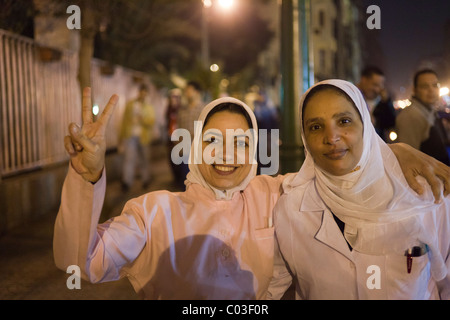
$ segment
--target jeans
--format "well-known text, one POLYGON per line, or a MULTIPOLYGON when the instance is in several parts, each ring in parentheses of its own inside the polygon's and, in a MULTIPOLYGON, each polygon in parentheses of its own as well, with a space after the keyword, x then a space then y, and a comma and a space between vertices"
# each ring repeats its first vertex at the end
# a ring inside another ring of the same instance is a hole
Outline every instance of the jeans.
POLYGON ((123 175, 122 180, 129 188, 133 185, 136 172, 136 168, 139 164, 140 174, 141 178, 144 184, 149 182, 150 176, 150 145, 142 145, 139 140, 139 137, 130 137, 125 143, 123 170, 123 175))

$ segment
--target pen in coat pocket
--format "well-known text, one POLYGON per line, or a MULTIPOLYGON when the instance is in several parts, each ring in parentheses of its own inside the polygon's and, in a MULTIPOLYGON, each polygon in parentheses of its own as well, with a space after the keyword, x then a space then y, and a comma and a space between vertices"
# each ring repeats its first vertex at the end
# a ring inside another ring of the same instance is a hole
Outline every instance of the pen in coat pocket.
POLYGON ((409 248, 405 251, 407 270, 408 274, 410 274, 412 270, 412 267, 413 257, 419 257, 427 253, 428 251, 428 246, 425 244, 423 244, 419 246, 415 246, 411 248, 409 248))

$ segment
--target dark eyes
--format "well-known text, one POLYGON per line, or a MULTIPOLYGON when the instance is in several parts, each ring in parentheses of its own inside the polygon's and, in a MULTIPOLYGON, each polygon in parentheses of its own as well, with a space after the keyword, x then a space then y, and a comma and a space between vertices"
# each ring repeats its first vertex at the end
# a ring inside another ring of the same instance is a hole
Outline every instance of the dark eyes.
MULTIPOLYGON (((350 118, 342 118, 338 120, 338 124, 342 126, 344 126, 348 125, 352 123, 352 119, 350 118)), ((321 126, 323 125, 316 123, 313 124, 309 126, 309 131, 312 132, 319 130, 323 127, 321 126)))
POLYGON ((218 143, 219 141, 220 140, 215 137, 210 137, 212 138, 208 141, 211 143, 218 143))
POLYGON ((309 131, 315 131, 320 129, 321 127, 321 126, 317 124, 313 124, 315 125, 312 125, 309 127, 309 131))
MULTIPOLYGON (((235 143, 236 147, 243 148, 249 146, 249 145, 245 139, 239 139, 235 141, 235 143)), ((210 139, 205 142, 209 142, 209 144, 217 144, 222 143, 222 140, 218 138, 214 137, 211 137, 210 139)))

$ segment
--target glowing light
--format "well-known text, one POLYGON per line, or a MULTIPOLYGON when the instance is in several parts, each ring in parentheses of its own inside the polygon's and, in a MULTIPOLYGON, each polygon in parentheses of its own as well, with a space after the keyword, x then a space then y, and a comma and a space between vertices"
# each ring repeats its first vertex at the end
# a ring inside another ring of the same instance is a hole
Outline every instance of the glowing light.
POLYGON ((204 7, 206 8, 210 8, 212 5, 212 1, 210 0, 202 0, 203 2, 204 7))
POLYGON ((224 9, 228 9, 227 10, 232 8, 234 4, 234 0, 220 0, 218 1, 220 6, 221 7, 224 9))
POLYGON ((393 141, 397 140, 398 136, 396 132, 395 131, 391 131, 393 132, 390 132, 389 137, 391 141, 393 141))
POLYGON ((413 103, 408 99, 404 99, 406 100, 399 100, 394 102, 394 106, 398 109, 403 109, 411 105, 413 103))
POLYGON ((443 87, 441 88, 440 89, 440 95, 441 97, 447 95, 449 95, 450 91, 450 89, 447 87, 443 87))
POLYGON ((93 116, 94 114, 95 116, 98 115, 99 111, 99 107, 98 105, 94 105, 92 109, 93 116))
POLYGON ((230 83, 231 82, 227 79, 222 79, 220 82, 220 86, 224 87, 228 87, 230 83))
POLYGON ((210 70, 213 72, 215 72, 219 71, 220 68, 219 67, 217 64, 213 64, 210 66, 210 70))

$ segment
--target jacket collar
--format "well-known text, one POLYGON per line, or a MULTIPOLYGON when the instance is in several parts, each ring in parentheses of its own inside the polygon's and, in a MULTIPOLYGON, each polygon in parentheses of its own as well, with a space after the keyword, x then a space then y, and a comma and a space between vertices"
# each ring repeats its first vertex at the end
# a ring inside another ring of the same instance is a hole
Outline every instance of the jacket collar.
POLYGON ((353 258, 350 250, 330 210, 326 206, 319 196, 313 181, 306 188, 302 202, 300 207, 300 211, 311 212, 317 212, 322 214, 322 219, 321 224, 315 235, 315 239, 330 247, 343 255, 353 262, 353 258))
POLYGON ((324 203, 319 196, 315 184, 315 180, 312 180, 307 184, 306 189, 304 193, 303 200, 301 203, 300 207, 300 211, 309 211, 307 212, 316 211, 322 211, 326 209, 326 207, 324 203))

